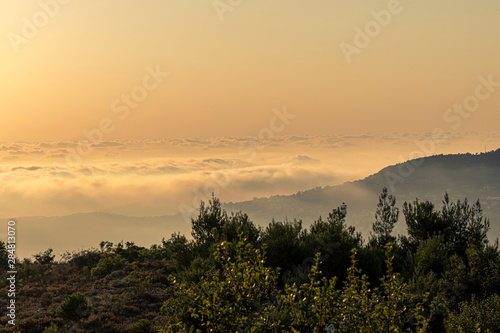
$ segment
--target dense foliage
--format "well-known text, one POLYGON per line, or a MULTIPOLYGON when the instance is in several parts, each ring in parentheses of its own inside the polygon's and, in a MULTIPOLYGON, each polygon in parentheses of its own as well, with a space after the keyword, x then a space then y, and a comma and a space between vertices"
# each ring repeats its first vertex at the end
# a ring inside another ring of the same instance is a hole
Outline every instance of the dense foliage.
MULTIPOLYGON (((392 231, 400 216, 395 197, 383 189, 374 213, 373 231, 367 242, 346 222, 347 208, 345 204, 335 209, 324 219, 320 217, 304 229, 302 221, 272 221, 265 229, 255 225, 245 213, 227 214, 215 196, 206 206, 203 202, 197 217, 192 220, 192 239, 178 233, 147 249, 130 242, 114 244, 105 241, 100 244, 100 248, 65 254, 58 263, 50 249, 18 264, 19 293, 16 327, 8 327, 5 317, 0 318, 1 332, 325 332, 500 332, 500 255, 497 242, 491 244, 486 236, 491 222, 483 216, 479 201, 471 204, 466 200, 451 203, 447 194, 439 211, 432 202, 416 200, 402 205, 402 211, 407 228, 407 235, 393 235, 392 231)), ((0 242, 0 257, 6 257, 5 243, 0 242)), ((7 286, 2 276, 2 293, 6 294, 7 286)))

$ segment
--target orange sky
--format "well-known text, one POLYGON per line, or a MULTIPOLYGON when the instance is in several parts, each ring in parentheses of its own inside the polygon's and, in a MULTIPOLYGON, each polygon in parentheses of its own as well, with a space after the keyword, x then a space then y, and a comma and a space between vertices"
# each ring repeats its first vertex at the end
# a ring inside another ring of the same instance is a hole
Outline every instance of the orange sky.
MULTIPOLYGON (((497 0, 474 2, 464 0, 430 1, 318 1, 313 2, 304 0, 252 1, 246 0, 222 13, 218 12, 211 1, 179 1, 85 0, 54 0, 26 1, 0 0, 0 7, 0 85, 0 141, 84 140, 83 131, 98 128, 103 118, 112 121, 106 139, 245 136, 254 135, 270 121, 272 108, 285 106, 300 119, 287 126, 287 134, 308 135, 431 131, 437 127, 450 127, 442 120, 445 111, 475 92, 479 76, 491 76, 500 83, 500 23, 498 19, 500 4, 497 0), (169 73, 155 88, 147 91, 147 96, 122 119, 125 111, 113 112, 123 104, 123 95, 140 92, 150 67, 169 73), (340 46, 345 43, 356 47, 356 28, 363 30, 375 23, 380 26, 366 47, 361 48, 347 60, 340 46), (393 9, 388 25, 376 23, 373 11, 381 17, 393 9)), ((497 131, 500 120, 500 87, 474 113, 460 124, 458 131, 497 131)))

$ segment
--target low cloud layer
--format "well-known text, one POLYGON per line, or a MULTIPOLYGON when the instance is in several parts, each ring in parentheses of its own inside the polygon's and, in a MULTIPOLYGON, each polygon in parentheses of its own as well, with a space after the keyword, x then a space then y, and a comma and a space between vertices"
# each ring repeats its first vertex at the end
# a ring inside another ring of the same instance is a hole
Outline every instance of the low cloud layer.
MULTIPOLYGON (((333 185, 365 177, 388 165, 411 158, 418 149, 417 141, 423 142, 429 139, 429 135, 419 135, 391 133, 383 135, 367 134, 352 136, 284 136, 265 142, 255 138, 191 138, 152 140, 122 140, 101 142, 90 145, 80 142, 0 143, 0 158, 3 162, 0 167, 0 211, 3 218, 25 216, 53 216, 84 212, 104 211, 136 216, 175 214, 181 209, 196 208, 201 200, 207 200, 213 192, 224 201, 233 202, 274 195, 289 194, 319 186, 333 185), (82 144, 90 151, 76 163, 68 163, 68 156, 76 151, 82 144)), ((462 133, 449 136, 447 140, 434 147, 434 153, 475 152, 486 148, 495 149, 500 146, 500 135, 496 133, 462 133)))

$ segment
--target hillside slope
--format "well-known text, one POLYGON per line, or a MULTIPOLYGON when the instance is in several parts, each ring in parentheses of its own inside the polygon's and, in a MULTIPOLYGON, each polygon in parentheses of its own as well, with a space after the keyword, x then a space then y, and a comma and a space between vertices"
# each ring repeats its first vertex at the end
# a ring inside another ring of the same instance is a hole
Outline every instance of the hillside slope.
MULTIPOLYGON (((237 203, 226 204, 225 208, 230 211, 242 211, 248 213, 257 223, 267 224, 273 217, 278 220, 295 218, 302 219, 306 226, 319 217, 327 215, 330 211, 345 202, 348 208, 348 222, 366 235, 371 229, 378 196, 384 186, 396 196, 398 206, 402 206, 404 201, 428 200, 434 203, 440 208, 444 193, 448 192, 451 200, 462 200, 467 197, 469 201, 475 201, 479 198, 485 214, 491 221, 490 239, 500 237, 500 189, 500 149, 492 152, 479 154, 438 155, 410 161, 396 165, 388 166, 375 174, 354 182, 348 182, 341 185, 317 188, 287 196, 276 196, 237 203)), ((399 232, 404 229, 404 223, 399 223, 394 231, 399 232)), ((404 220, 401 213, 400 221, 404 220)))

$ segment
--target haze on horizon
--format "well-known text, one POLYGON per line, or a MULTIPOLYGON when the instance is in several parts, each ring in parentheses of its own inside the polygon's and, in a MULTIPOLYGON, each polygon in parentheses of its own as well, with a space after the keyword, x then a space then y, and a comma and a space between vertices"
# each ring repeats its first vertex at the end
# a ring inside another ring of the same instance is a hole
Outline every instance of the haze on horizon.
POLYGON ((432 139, 435 132, 448 134, 431 153, 476 152, 500 147, 498 125, 500 121, 500 40, 499 1, 490 0, 474 3, 467 1, 318 1, 233 1, 230 7, 226 1, 150 1, 146 4, 134 0, 86 1, 51 0, 23 1, 1 0, 0 5, 0 97, 0 187, 2 216, 55 215, 94 211, 110 211, 138 215, 175 213, 180 203, 193 201, 193 193, 213 182, 214 177, 231 177, 231 182, 219 193, 224 201, 248 200, 255 197, 282 194, 363 178, 388 165, 419 156, 417 142, 432 139), (247 150, 259 146, 256 156, 247 150))
POLYGON ((80 142, 0 143, 0 198, 0 217, 9 218, 28 216, 57 216, 100 211, 132 216, 148 216, 171 215, 187 209, 196 210, 201 200, 209 201, 212 192, 225 202, 234 202, 275 195, 287 195, 320 186, 333 185, 364 178, 389 165, 428 155, 482 151, 485 144, 491 149, 500 148, 500 132, 447 134, 449 138, 437 143, 430 134, 422 136, 405 133, 372 134, 337 136, 279 136, 266 143, 256 138, 231 137, 206 139, 194 138, 104 141, 87 146, 88 155, 74 155, 82 147, 80 142))

